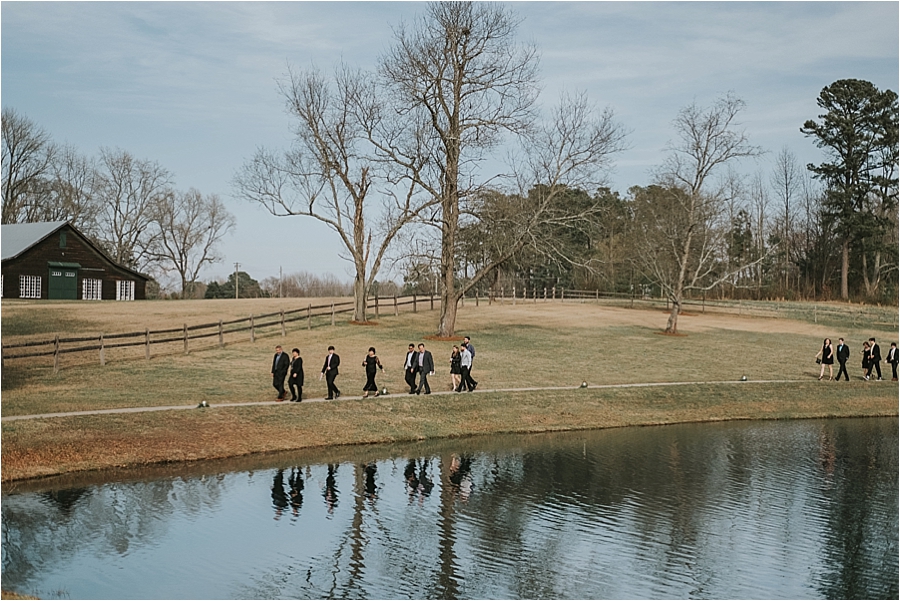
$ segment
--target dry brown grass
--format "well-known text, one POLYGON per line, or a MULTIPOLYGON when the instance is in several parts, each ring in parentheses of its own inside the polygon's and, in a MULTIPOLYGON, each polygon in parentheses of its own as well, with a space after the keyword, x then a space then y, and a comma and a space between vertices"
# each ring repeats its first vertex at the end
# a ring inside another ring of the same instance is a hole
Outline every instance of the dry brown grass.
MULTIPOLYGON (((633 310, 586 303, 545 303, 461 308, 457 333, 471 335, 476 346, 474 378, 479 382, 479 395, 405 396, 402 367, 408 342, 424 341, 434 330, 437 312, 381 316, 377 326, 359 327, 345 323, 291 329, 283 339, 278 331, 250 341, 142 360, 109 351, 105 368, 91 362, 64 368, 56 376, 48 366, 24 361, 8 362, 3 371, 2 416, 140 406, 196 405, 202 399, 213 405, 212 409, 3 422, 3 480, 108 467, 223 457, 314 446, 408 440, 498 432, 525 432, 700 420, 897 414, 897 386, 886 382, 816 383, 818 371, 813 359, 825 336, 846 338, 854 350, 852 375, 858 376, 856 353, 860 341, 872 335, 884 340, 892 333, 854 330, 836 331, 806 323, 705 313, 681 318, 681 337, 658 336, 667 316, 659 310, 633 310), (338 402, 220 408, 228 403, 273 400, 269 371, 274 344, 301 349, 306 365, 306 397, 324 397, 325 383, 317 379, 328 345, 334 344, 343 360, 338 385, 345 394, 338 402), (737 381, 744 374, 751 379, 806 380, 803 384, 702 385, 639 389, 480 393, 484 389, 554 386, 576 387, 583 379, 592 384, 737 381), (394 395, 358 401, 365 378, 361 363, 369 346, 375 346, 388 371, 377 380, 394 395)), ((454 342, 427 341, 439 371, 430 381, 434 390, 449 389, 449 353, 454 342)), ((156 302, 157 319, 180 307, 202 322, 211 320, 204 310, 230 304, 225 301, 156 302)), ((115 320, 129 307, 143 318, 143 303, 90 305, 90 320, 101 320, 103 306, 114 307, 115 320)), ((280 309, 268 298, 264 303, 249 300, 240 311, 257 313, 280 309)), ((4 322, 9 318, 4 300, 4 322)))

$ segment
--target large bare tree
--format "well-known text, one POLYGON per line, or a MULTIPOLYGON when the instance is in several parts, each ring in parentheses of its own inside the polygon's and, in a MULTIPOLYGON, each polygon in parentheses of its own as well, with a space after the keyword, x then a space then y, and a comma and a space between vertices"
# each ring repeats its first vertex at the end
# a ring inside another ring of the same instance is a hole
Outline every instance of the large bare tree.
POLYGON ((153 215, 154 235, 155 243, 149 250, 149 257, 163 270, 174 270, 180 278, 182 298, 194 298, 197 279, 203 267, 221 260, 216 248, 222 239, 235 226, 235 219, 226 209, 219 197, 213 194, 205 196, 195 189, 191 189, 186 192, 171 192, 162 196, 155 204, 153 215))
POLYGON ((48 133, 41 128, 27 117, 10 108, 3 108, 2 113, 2 224, 40 221, 40 213, 51 173, 51 169, 56 149, 48 133))
POLYGON ((686 290, 708 290, 729 278, 735 272, 746 269, 748 265, 738 265, 721 272, 722 244, 722 217, 727 186, 718 184, 713 178, 736 159, 758 156, 761 151, 750 143, 745 133, 738 129, 737 116, 744 107, 743 101, 729 93, 720 98, 708 109, 694 103, 681 110, 673 123, 679 139, 670 145, 670 154, 657 175, 657 185, 652 187, 652 192, 635 197, 636 259, 645 274, 659 284, 673 304, 666 326, 666 333, 675 333, 686 290))
MULTIPOLYGON (((275 216, 307 216, 324 223, 338 234, 354 266, 354 321, 367 321, 366 310, 368 295, 382 264, 385 254, 399 231, 434 202, 430 197, 417 193, 414 181, 397 173, 397 166, 379 159, 371 142, 373 136, 397 130, 385 122, 396 116, 386 115, 370 76, 341 67, 330 84, 318 70, 291 72, 289 80, 280 84, 290 115, 295 118, 295 144, 291 150, 279 154, 262 148, 234 177, 234 186, 239 197, 261 204, 275 216)), ((412 153, 410 166, 417 170, 427 158, 423 153, 412 153)), ((390 147, 391 137, 380 141, 390 147)))
POLYGON ((147 267, 152 258, 152 250, 157 240, 158 232, 154 226, 154 219, 158 203, 171 194, 169 173, 156 162, 136 158, 124 150, 101 149, 95 196, 97 203, 97 236, 115 262, 139 269, 147 267))
POLYGON ((437 2, 428 4, 423 14, 410 29, 403 24, 395 30, 396 44, 382 59, 380 71, 393 90, 400 110, 408 115, 412 124, 427 124, 435 169, 422 172, 417 183, 440 202, 441 254, 440 261, 441 301, 439 335, 449 336, 454 334, 458 297, 454 254, 459 226, 460 202, 479 188, 468 180, 487 150, 499 144, 503 131, 524 132, 532 122, 534 105, 538 91, 537 73, 538 57, 534 47, 516 43, 515 36, 518 22, 504 5, 491 3, 437 2))
MULTIPOLYGON (((396 44, 382 59, 380 71, 399 113, 407 116, 415 138, 423 141, 431 160, 421 169, 412 171, 417 185, 439 201, 440 255, 441 311, 437 333, 442 336, 454 335, 458 301, 464 293, 509 256, 533 240, 538 223, 561 217, 559 197, 567 187, 583 183, 585 172, 606 163, 610 154, 619 148, 622 136, 608 112, 594 123, 584 99, 564 101, 551 122, 562 129, 536 128, 536 102, 539 90, 537 50, 531 45, 516 42, 518 21, 505 5, 490 3, 438 2, 426 5, 425 14, 411 27, 402 25, 395 30, 396 44), (488 206, 493 217, 506 226, 491 243, 502 239, 503 249, 496 249, 493 260, 463 282, 458 280, 456 252, 461 225, 466 219, 487 216, 488 206), (481 164, 504 139, 504 134, 512 134, 531 144, 526 169, 516 174, 520 189, 503 197, 493 194, 477 172, 481 164), (569 127, 580 122, 588 128, 583 131, 569 127)), ((382 148, 384 155, 402 164, 408 159, 393 148, 382 148)))

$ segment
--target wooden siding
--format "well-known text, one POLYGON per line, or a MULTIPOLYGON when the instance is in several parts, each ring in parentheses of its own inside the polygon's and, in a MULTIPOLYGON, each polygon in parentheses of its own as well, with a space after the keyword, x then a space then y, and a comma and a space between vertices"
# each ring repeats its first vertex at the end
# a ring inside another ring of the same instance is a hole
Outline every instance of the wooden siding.
POLYGON ((118 266, 96 250, 76 231, 70 225, 66 225, 14 258, 8 259, 2 262, 3 284, 3 298, 19 298, 19 275, 41 276, 41 299, 48 299, 50 262, 78 263, 82 266, 78 271, 77 298, 82 299, 82 282, 84 278, 102 280, 102 300, 116 300, 116 282, 120 280, 130 280, 135 282, 134 289, 134 300, 146 299, 146 278, 118 266), (65 248, 60 247, 60 234, 65 234, 65 248))

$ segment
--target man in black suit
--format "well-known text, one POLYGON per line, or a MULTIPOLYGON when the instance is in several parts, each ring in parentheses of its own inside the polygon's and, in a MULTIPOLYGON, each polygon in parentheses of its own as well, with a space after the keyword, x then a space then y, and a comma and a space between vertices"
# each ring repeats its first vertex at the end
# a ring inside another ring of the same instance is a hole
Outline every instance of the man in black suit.
POLYGON ((416 394, 421 394, 424 387, 425 394, 431 394, 430 386, 427 380, 428 375, 434 374, 434 364, 432 355, 429 351, 425 350, 425 345, 421 342, 418 346, 418 352, 417 356, 418 370, 420 379, 416 394))
POLYGON ((273 378, 273 386, 279 392, 276 401, 284 401, 285 392, 284 383, 290 364, 288 357, 282 350, 281 345, 275 345, 276 352, 273 359, 271 374, 273 378))
POLYGON ((886 360, 886 362, 890 364, 892 369, 892 381, 898 381, 898 363, 900 363, 900 356, 898 356, 898 349, 896 343, 892 342, 886 360))
MULTIPOLYGON (((871 364, 877 374, 877 380, 882 381, 882 374, 880 364, 882 358, 879 345, 875 341, 875 337, 869 338, 871 350, 871 364)), ((870 368, 869 374, 872 375, 872 369, 870 368)))
POLYGON ((841 372, 843 373, 846 381, 849 381, 849 376, 846 367, 846 361, 849 359, 850 353, 849 347, 844 342, 844 338, 839 338, 839 343, 837 347, 836 354, 840 367, 835 381, 840 381, 841 372))
POLYGON ((335 378, 339 375, 338 367, 340 363, 340 358, 335 352, 334 346, 329 346, 323 367, 322 373, 325 377, 327 385, 327 395, 326 400, 332 400, 338 398, 341 393, 334 383, 335 378))
POLYGON ((409 394, 416 394, 416 375, 418 371, 418 354, 415 349, 415 344, 410 343, 408 347, 408 351, 405 362, 405 380, 409 388, 409 394))
POLYGON ((302 391, 304 380, 303 362, 298 347, 292 350, 292 357, 290 372, 290 376, 288 380, 289 389, 292 395, 291 402, 302 402, 302 391))

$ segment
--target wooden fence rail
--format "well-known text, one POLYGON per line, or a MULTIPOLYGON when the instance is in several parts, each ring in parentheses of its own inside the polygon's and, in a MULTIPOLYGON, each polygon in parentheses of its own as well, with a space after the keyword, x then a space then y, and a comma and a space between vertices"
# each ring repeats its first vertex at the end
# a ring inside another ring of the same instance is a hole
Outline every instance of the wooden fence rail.
MULTIPOLYGON (((331 326, 335 324, 335 315, 354 312, 353 300, 315 305, 245 317, 151 331, 148 327, 141 331, 69 337, 54 336, 51 340, 28 341, 2 345, 2 360, 52 356, 54 370, 59 370, 60 355, 98 351, 101 365, 106 363, 105 351, 109 349, 143 346, 145 359, 150 360, 152 345, 183 343, 183 352, 189 353, 189 341, 216 337, 218 346, 225 346, 225 336, 249 331, 252 342, 258 330, 277 327, 282 336, 286 336, 286 325, 306 320, 306 329, 312 329, 312 318, 330 317, 331 326), (31 349, 43 346, 41 350, 9 353, 10 349, 31 349)), ((683 300, 684 310, 704 312, 708 311, 758 317, 797 319, 824 324, 885 329, 896 329, 899 325, 896 311, 865 306, 840 306, 790 302, 764 301, 749 302, 700 298, 683 300)), ((622 301, 631 307, 670 309, 670 302, 664 298, 652 298, 630 292, 603 292, 596 290, 577 290, 558 288, 513 288, 510 292, 501 287, 484 292, 475 291, 468 299, 473 297, 477 307, 480 295, 491 303, 596 301, 618 306, 622 301)), ((430 310, 435 306, 435 296, 419 296, 414 294, 406 297, 371 297, 366 309, 374 309, 376 315, 392 306, 394 315, 398 315, 401 307, 411 307, 412 312, 417 312, 420 305, 427 301, 430 310)))

